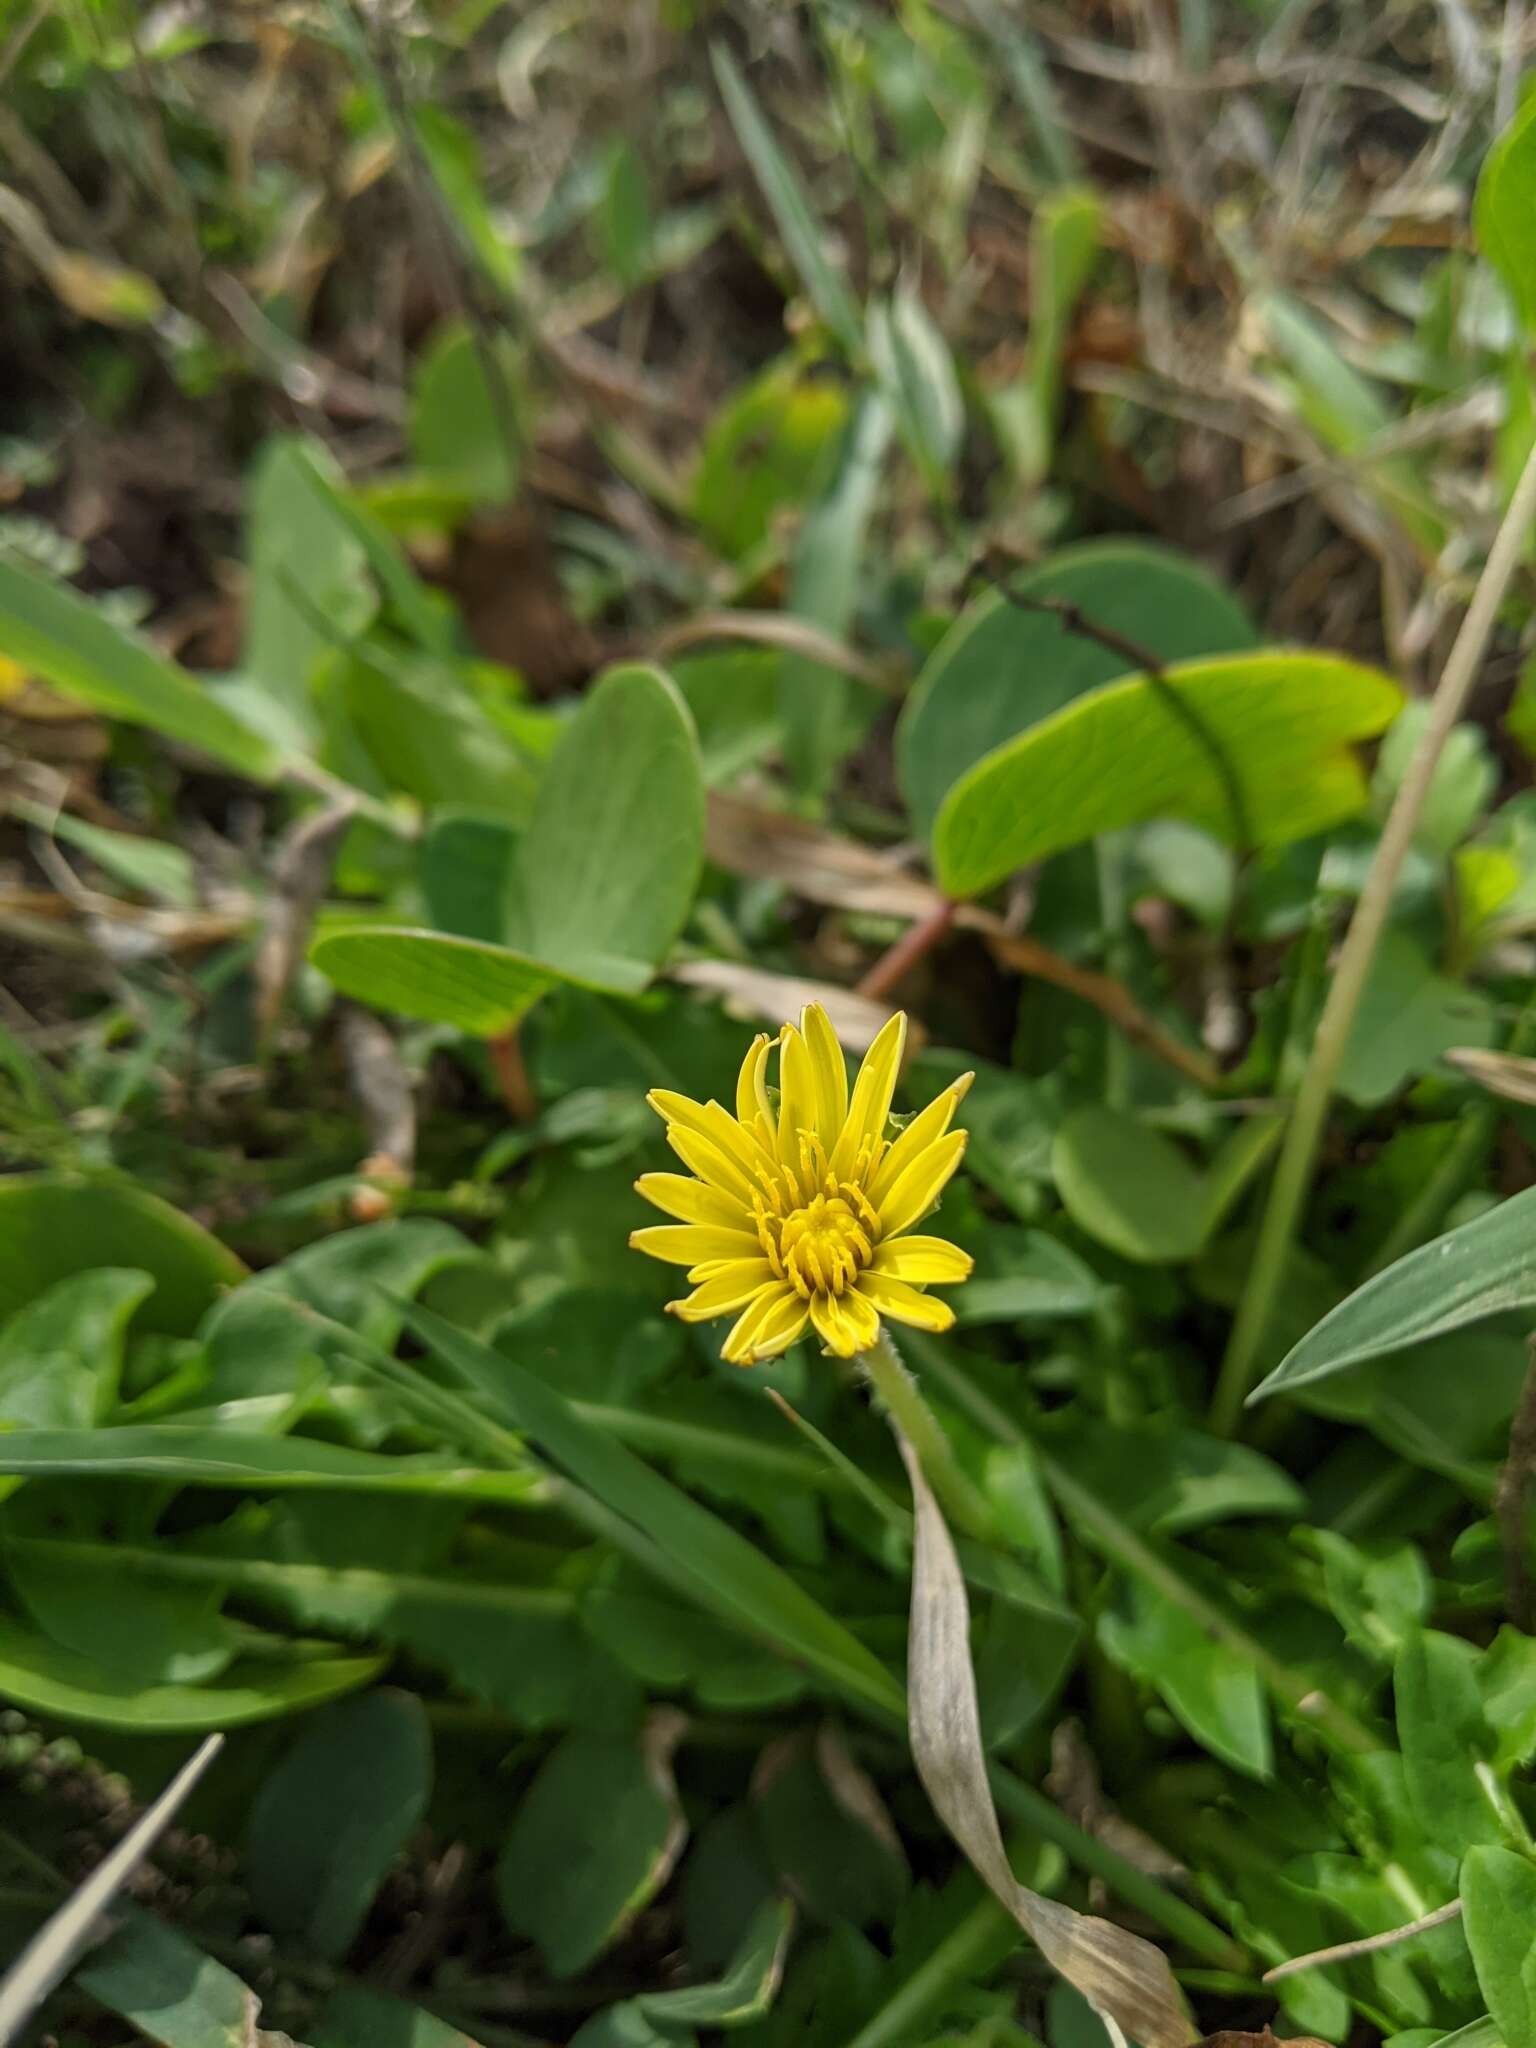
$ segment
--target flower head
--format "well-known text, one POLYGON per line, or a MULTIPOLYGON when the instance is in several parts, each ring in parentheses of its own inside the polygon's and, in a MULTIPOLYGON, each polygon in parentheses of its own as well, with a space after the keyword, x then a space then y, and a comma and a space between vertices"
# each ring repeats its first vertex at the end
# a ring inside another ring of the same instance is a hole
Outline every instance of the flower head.
POLYGON ((647 1098, 666 1123, 668 1142, 693 1175, 648 1172, 635 1183, 639 1192, 678 1223, 633 1231, 631 1246, 687 1269, 693 1292, 668 1307, 689 1322, 737 1316, 721 1350, 726 1360, 746 1366, 779 1355, 811 1325, 831 1353, 849 1358, 875 1345, 883 1316, 931 1331, 947 1330, 955 1319, 949 1306, 922 1291, 929 1285, 961 1283, 971 1273, 972 1258, 944 1238, 910 1233, 934 1206, 965 1150, 965 1133, 949 1126, 973 1076, 961 1077, 893 1136, 889 1111, 905 1045, 906 1015, 893 1015, 870 1046, 850 1094, 844 1057, 824 1008, 813 1003, 774 1040, 762 1033, 749 1048, 737 1082, 735 1112, 661 1089, 647 1098), (769 1056, 779 1048, 777 1101, 767 1083, 769 1056))

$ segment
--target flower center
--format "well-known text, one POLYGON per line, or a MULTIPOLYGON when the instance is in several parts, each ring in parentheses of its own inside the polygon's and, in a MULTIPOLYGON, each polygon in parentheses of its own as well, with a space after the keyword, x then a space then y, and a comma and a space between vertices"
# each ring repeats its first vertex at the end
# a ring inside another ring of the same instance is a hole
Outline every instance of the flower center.
POLYGON ((849 1184, 834 1184, 836 1192, 816 1194, 808 1204, 795 1208, 783 1220, 759 1214, 759 1235, 771 1260, 804 1300, 819 1294, 838 1296, 854 1284, 873 1256, 873 1239, 878 1233, 878 1222, 863 1192, 849 1184))

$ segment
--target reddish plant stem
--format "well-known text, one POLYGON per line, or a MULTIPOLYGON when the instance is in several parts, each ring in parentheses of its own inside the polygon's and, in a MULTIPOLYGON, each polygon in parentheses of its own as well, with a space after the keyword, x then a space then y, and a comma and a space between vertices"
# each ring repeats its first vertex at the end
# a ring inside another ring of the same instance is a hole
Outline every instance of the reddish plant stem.
POLYGON ((505 1032, 493 1036, 486 1041, 489 1060, 505 1105, 513 1120, 521 1124, 531 1123, 538 1116, 539 1106, 527 1068, 520 1040, 519 1027, 514 1026, 505 1032))
POLYGON ((916 964, 940 942, 950 929, 960 905, 945 897, 931 913, 914 923, 876 961, 857 986, 858 994, 873 1000, 883 999, 900 983, 916 964))

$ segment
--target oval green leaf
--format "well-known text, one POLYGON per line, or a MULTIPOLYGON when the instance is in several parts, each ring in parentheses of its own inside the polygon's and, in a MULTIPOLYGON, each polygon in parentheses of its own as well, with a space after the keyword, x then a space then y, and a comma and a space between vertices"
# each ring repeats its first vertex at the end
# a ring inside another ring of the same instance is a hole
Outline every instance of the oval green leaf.
POLYGON ((1396 1261, 1334 1308, 1295 1346, 1250 1397, 1251 1403, 1280 1392, 1291 1393, 1357 1364, 1428 1341, 1505 1312, 1536 1307, 1536 1188, 1532 1188, 1396 1261))
POLYGON ((369 1683, 389 1660, 380 1656, 327 1657, 297 1665, 244 1659, 229 1667, 216 1681, 203 1685, 170 1684, 146 1686, 130 1681, 115 1687, 93 1662, 8 1619, 0 1655, 0 1698, 31 1711, 79 1724, 117 1728, 137 1734, 182 1734, 249 1724, 309 1708, 369 1683))
POLYGON ((588 696, 562 737, 540 783, 531 820, 507 868, 502 909, 506 946, 422 929, 359 924, 325 931, 311 949, 311 959, 344 993, 380 1007, 488 1037, 509 1030, 544 993, 561 981, 614 994, 639 994, 660 964, 688 913, 703 863, 704 796, 697 741, 686 706, 668 678, 654 668, 631 666, 610 671, 588 696))
POLYGON ((378 1008, 489 1038, 512 1029, 541 996, 563 978, 506 947, 421 929, 359 925, 327 931, 311 948, 310 959, 342 993, 378 1008))
POLYGON ((72 589, 0 559, 0 651, 62 693, 114 718, 142 726, 192 747, 255 780, 270 781, 280 772, 282 755, 272 743, 226 709, 193 674, 164 657, 72 589))
POLYGON ((1069 1215, 1087 1234, 1133 1261, 1154 1264, 1178 1263, 1193 1257, 1203 1241, 1205 1199, 1202 1173, 1170 1139, 1123 1113, 1101 1104, 1074 1111, 1057 1133, 1051 1158, 1058 1191, 1069 1215))
POLYGON ((426 1809, 433 1778, 432 1738, 423 1703, 413 1693, 385 1688, 338 1704, 307 1722, 275 1768, 264 1777, 251 1807, 246 1842, 246 1864, 253 1901, 272 1932, 301 1939, 310 1951, 329 1961, 340 1960, 355 1939, 377 1892, 426 1809))
POLYGON ((0 1321, 60 1281, 103 1266, 147 1272, 155 1282, 155 1293, 138 1312, 138 1327, 188 1336, 224 1288, 245 1278, 246 1268, 236 1256, 191 1219, 146 1191, 113 1182, 91 1182, 64 1175, 36 1175, 0 1180, 0 1321))
POLYGON ((960 899, 983 893, 1018 868, 1106 832, 1161 817, 1182 817, 1231 842, 1236 837, 1226 786, 1211 757, 1210 743, 1220 749, 1238 782, 1249 831, 1256 846, 1276 846, 1323 830, 1360 810, 1367 798, 1363 771, 1348 743, 1379 733, 1397 712, 1402 694, 1386 675, 1340 657, 1270 651, 1176 665, 1165 672, 1161 688, 1146 677, 1127 678, 1069 706, 983 759, 951 789, 939 813, 933 843, 938 880, 947 893, 960 899), (1166 692, 1175 692, 1204 733, 1166 700, 1166 692))
MULTIPOLYGON (((1026 609, 994 589, 970 605, 929 658, 904 708, 897 736, 898 771, 909 808, 919 828, 930 831, 947 791, 984 756, 1086 693, 1128 673, 1128 659, 1067 628, 1058 616, 1026 609)), ((1040 566, 1011 579, 1018 597, 1078 607, 1085 617, 1143 648, 1165 664, 1255 648, 1259 637, 1239 603, 1197 564, 1167 549, 1140 541, 1104 540, 1065 549, 1040 566)))
POLYGON ((1463 1859, 1460 1876, 1465 1931, 1478 1981, 1502 2040, 1513 2048, 1536 2039, 1536 1955, 1532 1948, 1531 1932, 1536 1923, 1536 1868, 1523 1856, 1503 1847, 1482 1845, 1471 1848, 1463 1859))
POLYGON ((1492 147, 1484 163, 1474 202, 1474 225, 1480 247, 1508 286, 1527 331, 1536 331, 1536 99, 1530 99, 1492 147))

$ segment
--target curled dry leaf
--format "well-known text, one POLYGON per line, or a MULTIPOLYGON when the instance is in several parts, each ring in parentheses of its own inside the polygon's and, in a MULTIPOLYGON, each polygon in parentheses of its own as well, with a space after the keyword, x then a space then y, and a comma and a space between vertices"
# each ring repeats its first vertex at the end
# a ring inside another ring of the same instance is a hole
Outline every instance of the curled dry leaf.
POLYGON ((1071 1819, 1139 1869, 1161 1881, 1174 1881, 1187 1875, 1184 1865, 1153 1838, 1123 1816, 1104 1793, 1097 1762, 1080 1722, 1071 1717, 1056 1726, 1051 1737, 1051 1768, 1044 1787, 1071 1819))
POLYGON ((1443 1055, 1447 1062, 1496 1095, 1524 1104, 1536 1104, 1536 1059, 1468 1047, 1451 1049, 1443 1055))
POLYGON ((943 906, 945 899, 932 885, 903 870, 891 856, 774 809, 717 793, 710 793, 706 819, 706 849, 709 859, 734 874, 779 882, 814 903, 855 912, 911 920, 926 919, 943 906))
POLYGON ((258 1037, 264 1042, 271 1037, 290 982, 304 953, 315 914, 328 883, 337 850, 356 807, 344 797, 327 808, 302 816, 285 836, 273 864, 273 894, 265 927, 254 964, 258 1037))
POLYGON ((361 1006, 347 1001, 339 1007, 339 1039, 351 1089, 363 1115, 371 1149, 360 1170, 367 1177, 408 1185, 414 1165, 417 1132, 415 1106, 410 1079, 393 1036, 379 1017, 361 1006))
MULTIPOLYGON (((856 1054, 864 1053, 893 1013, 891 1006, 859 996, 856 992, 812 980, 782 975, 734 961, 697 960, 678 963, 668 971, 671 979, 718 996, 749 1016, 780 1024, 786 1016, 795 1016, 807 1003, 822 1003, 842 1046, 856 1054)), ((908 1029, 908 1054, 923 1041, 914 1019, 908 1029)))
POLYGON ((1154 1944, 1102 1918, 1086 1915, 1019 1885, 1008 1861, 988 1781, 970 1649, 968 1598, 954 1545, 914 1450, 898 1428, 898 1441, 912 1486, 915 1516, 908 1668, 908 1718, 913 1760, 935 1810, 984 1880, 1056 1970, 1083 1995, 1108 2026, 1151 2048, 1185 2048, 1196 2038, 1166 1957, 1154 1944))
POLYGON ((1283 2039, 1276 2037, 1270 2027, 1266 2026, 1261 2032, 1251 2032, 1224 2030, 1206 2036, 1197 2044, 1197 2048, 1330 2048, 1328 2044, 1315 2037, 1290 2037, 1283 2039))

